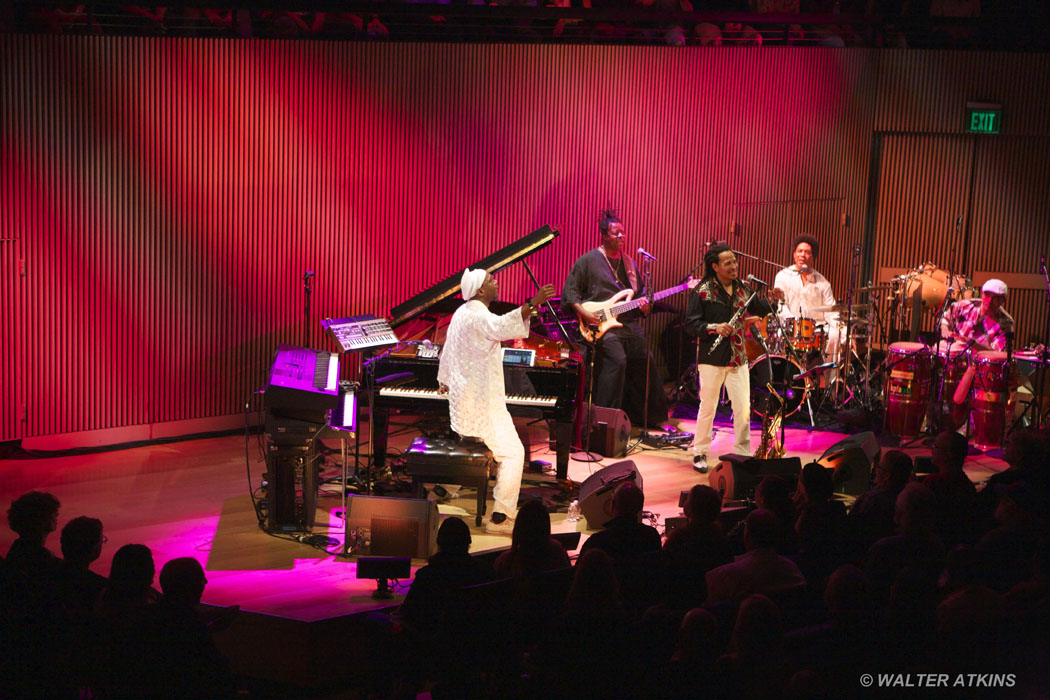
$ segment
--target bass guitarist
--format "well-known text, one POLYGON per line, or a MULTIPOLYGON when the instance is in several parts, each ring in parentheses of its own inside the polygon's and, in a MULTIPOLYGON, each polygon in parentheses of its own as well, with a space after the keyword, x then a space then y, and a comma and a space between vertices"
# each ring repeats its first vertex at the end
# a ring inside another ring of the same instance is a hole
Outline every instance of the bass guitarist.
MULTIPOLYGON (((592 401, 593 405, 624 409, 634 425, 661 426, 667 421, 667 403, 662 381, 654 361, 649 358, 645 335, 639 324, 640 319, 650 312, 649 303, 640 299, 637 309, 625 312, 615 319, 622 325, 607 329, 596 341, 596 373, 592 401), (644 415, 647 359, 649 370, 648 421, 644 415)), ((602 210, 598 225, 601 244, 578 258, 568 276, 562 294, 562 304, 565 309, 575 311, 584 326, 597 327, 600 319, 594 314, 584 309, 583 303, 610 299, 626 288, 632 290, 636 298, 640 298, 643 290, 635 262, 623 251, 625 235, 624 225, 613 210, 602 210)))

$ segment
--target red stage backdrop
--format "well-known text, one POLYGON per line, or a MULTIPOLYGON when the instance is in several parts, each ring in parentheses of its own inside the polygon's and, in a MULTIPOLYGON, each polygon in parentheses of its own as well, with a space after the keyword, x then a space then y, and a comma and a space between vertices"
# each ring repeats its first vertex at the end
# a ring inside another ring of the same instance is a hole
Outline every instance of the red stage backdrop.
MULTIPOLYGON (((1043 329, 1034 262, 1047 245, 1050 57, 1030 55, 781 48, 478 46, 130 38, 4 36, 0 38, 0 366, 0 440, 99 430, 99 441, 184 432, 229 424, 263 380, 275 345, 285 341, 332 349, 317 323, 322 317, 384 312, 403 299, 545 223, 561 229, 561 238, 529 261, 541 278, 560 286, 574 258, 597 242, 598 209, 609 201, 621 210, 632 249, 641 245, 661 258, 654 268, 657 288, 673 284, 701 259, 703 241, 725 237, 737 250, 787 261, 791 233, 809 230, 823 242, 819 266, 842 297, 852 278, 853 245, 861 245, 861 281, 928 260, 972 274, 1005 272, 1016 289, 1008 307, 1019 319, 1019 340, 1043 329), (962 116, 967 98, 1004 103, 1003 132, 997 136, 966 136, 962 116), (311 317, 304 320, 302 274, 316 271, 311 317), (958 215, 964 216, 953 261, 948 259, 958 215)), ((532 291, 520 266, 502 273, 503 297, 517 302, 532 291)), ((653 341, 670 319, 665 314, 649 321, 653 341)), ((743 270, 768 279, 775 272, 746 264, 743 270)))

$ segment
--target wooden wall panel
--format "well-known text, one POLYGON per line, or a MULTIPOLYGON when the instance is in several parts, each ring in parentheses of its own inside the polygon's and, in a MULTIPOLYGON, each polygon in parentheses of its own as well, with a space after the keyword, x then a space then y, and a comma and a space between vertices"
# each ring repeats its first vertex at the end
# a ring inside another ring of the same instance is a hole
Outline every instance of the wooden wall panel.
MULTIPOLYGON (((883 283, 904 271, 917 269, 929 261, 940 269, 959 271, 963 264, 974 143, 970 137, 929 135, 888 135, 883 140, 877 211, 875 221, 874 280, 883 283)), ((933 308, 925 308, 920 328, 923 332, 934 329, 933 308)), ((897 319, 897 328, 911 328, 911 305, 903 305, 903 316, 897 319)))
POLYGON ((998 52, 913 50, 887 50, 879 53, 879 96, 874 129, 887 132, 963 133, 965 129, 965 103, 969 100, 1000 102, 1004 107, 1003 135, 1045 135, 1050 127, 1050 95, 1040 87, 1050 82, 1050 55, 998 52))
POLYGON ((1006 307, 1015 320, 1016 347, 1025 347, 1034 337, 1042 339, 1046 329, 1048 308, 1047 291, 1039 272, 1040 255, 1050 257, 1050 138, 982 138, 977 141, 975 164, 972 237, 966 269, 969 274, 979 275, 976 281, 981 284, 984 271, 1017 275, 1029 283, 1012 286, 1006 307))
MULTIPOLYGON (((961 59, 928 54, 809 48, 425 45, 130 38, 1 36, 0 83, 4 181, 1 225, 19 235, 28 270, 14 313, 22 313, 14 362, 30 413, 23 434, 33 436, 237 413, 263 381, 275 346, 283 341, 331 348, 317 321, 327 316, 386 312, 396 303, 545 223, 561 229, 559 240, 529 260, 541 279, 560 286, 574 258, 597 243, 598 209, 611 201, 627 226, 629 250, 642 246, 661 258, 653 270, 657 289, 675 283, 702 258, 703 243, 714 238, 785 261, 791 232, 809 227, 823 242, 820 266, 843 297, 866 212, 873 131, 927 127, 929 119, 889 124, 896 95, 880 71, 888 70, 911 90, 926 61, 952 71, 961 59), (731 235, 728 224, 742 204, 758 205, 731 235), (304 319, 304 274, 313 270, 310 318, 304 319)), ((935 234, 955 207, 910 197, 903 173, 950 172, 965 165, 951 148, 900 145, 896 177, 879 204, 890 208, 878 224, 895 233, 875 256, 912 258, 911 249, 936 248, 935 234), (922 236, 903 238, 903 220, 928 224, 922 236), (948 161, 920 168, 906 158, 948 161)), ((1044 57, 1002 59, 986 83, 1043 76, 1044 57)), ((520 265, 502 274, 503 297, 516 302, 532 291, 520 265)), ((653 344, 673 315, 657 314, 647 322, 653 344)), ((1036 124, 1045 98, 1037 97, 1021 123, 1036 124)), ((6 411, 0 430, 12 435, 6 411)))

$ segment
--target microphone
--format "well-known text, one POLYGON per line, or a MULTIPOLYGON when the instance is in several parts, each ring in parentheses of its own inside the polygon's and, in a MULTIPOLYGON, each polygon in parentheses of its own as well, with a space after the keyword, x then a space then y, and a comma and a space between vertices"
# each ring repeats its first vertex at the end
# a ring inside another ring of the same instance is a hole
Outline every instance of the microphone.
POLYGON ((302 278, 304 282, 308 280, 314 276, 314 272, 311 270, 307 270, 302 278))
POLYGON ((652 255, 646 251, 642 248, 637 248, 637 254, 645 257, 653 261, 657 261, 657 258, 652 255))
POLYGON ((750 273, 746 278, 746 280, 760 286, 766 287, 770 286, 750 273))

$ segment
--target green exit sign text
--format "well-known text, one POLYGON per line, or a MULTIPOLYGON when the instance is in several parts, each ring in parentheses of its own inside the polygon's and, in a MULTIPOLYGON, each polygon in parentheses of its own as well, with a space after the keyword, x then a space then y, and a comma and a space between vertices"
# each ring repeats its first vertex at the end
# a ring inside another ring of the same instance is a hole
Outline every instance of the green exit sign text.
POLYGON ((1000 132, 1002 113, 1002 104, 982 102, 966 102, 965 131, 973 133, 995 134, 1000 132))

